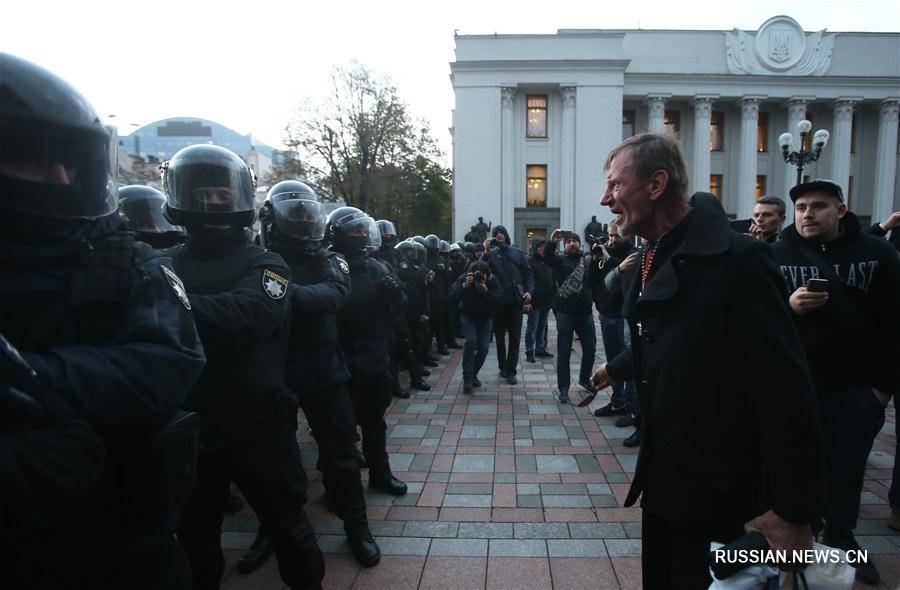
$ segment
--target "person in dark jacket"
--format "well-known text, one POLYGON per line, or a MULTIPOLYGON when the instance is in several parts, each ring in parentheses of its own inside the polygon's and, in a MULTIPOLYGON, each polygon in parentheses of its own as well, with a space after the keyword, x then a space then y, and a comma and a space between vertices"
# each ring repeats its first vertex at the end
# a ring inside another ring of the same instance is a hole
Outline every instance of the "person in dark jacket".
MULTIPOLYGON (((595 245, 592 249, 597 255, 592 268, 598 275, 593 294, 596 307, 600 316, 600 325, 606 358, 613 359, 625 349, 625 321, 621 314, 622 302, 621 289, 612 293, 606 288, 605 279, 613 269, 617 269, 634 250, 630 237, 620 233, 615 223, 608 225, 608 242, 595 245)), ((594 415, 599 417, 617 415, 622 417, 615 423, 619 428, 634 425, 634 394, 632 381, 615 383, 612 387, 612 394, 609 403, 595 410, 594 415)))
POLYGON ((558 253, 557 248, 561 238, 561 230, 557 229, 551 235, 543 257, 553 270, 558 287, 553 305, 557 324, 557 365, 558 399, 561 403, 567 403, 569 399, 570 377, 570 361, 574 335, 577 334, 582 348, 582 355, 579 374, 579 384, 592 394, 596 391, 590 381, 596 348, 596 336, 592 312, 592 286, 594 280, 590 255, 583 255, 580 237, 572 232, 566 235, 563 253, 558 253), (580 284, 576 284, 574 292, 565 282, 577 270, 583 274, 580 284))
POLYGON ((503 291, 503 302, 498 308, 492 325, 496 336, 498 364, 501 378, 512 384, 518 383, 516 377, 521 333, 523 309, 529 312, 534 286, 534 281, 531 269, 522 250, 512 244, 505 226, 497 225, 493 229, 493 239, 484 241, 484 253, 482 260, 488 262, 503 291), (508 333, 508 349, 506 339, 508 333))
POLYGON ((502 299, 502 290, 497 279, 493 277, 488 264, 480 261, 471 264, 467 272, 459 277, 450 288, 449 301, 459 310, 461 323, 465 340, 463 355, 464 394, 472 394, 473 388, 482 386, 477 376, 486 358, 489 348, 491 333, 492 318, 502 299))
POLYGON ((610 207, 620 231, 649 239, 628 289, 623 310, 632 332, 631 350, 600 366, 592 379, 600 389, 614 381, 634 377, 644 418, 644 438, 625 506, 632 506, 641 495, 643 585, 647 588, 707 588, 711 582, 708 566, 710 540, 729 542, 751 530, 763 534, 773 550, 810 549, 812 541, 811 525, 821 514, 824 482, 820 438, 812 380, 790 314, 783 279, 772 258, 771 246, 732 231, 720 202, 707 192, 687 197, 688 178, 680 148, 675 139, 663 134, 638 134, 624 141, 608 155, 606 188, 601 204, 610 207))
POLYGON ((771 244, 777 240, 786 218, 786 206, 784 200, 777 196, 767 195, 761 197, 754 206, 749 233, 753 237, 771 244))
MULTIPOLYGON (((17 57, 0 52, 0 331, 18 351, 36 387, 44 387, 78 415, 68 419, 61 404, 56 427, 76 427, 80 417, 100 439, 101 449, 88 439, 75 457, 59 454, 59 460, 85 460, 84 465, 35 464, 27 469, 35 495, 20 497, 17 518, 29 517, 30 508, 47 501, 53 481, 69 487, 73 509, 63 513, 31 513, 30 517, 53 519, 53 525, 27 536, 10 537, 11 531, 3 526, 4 587, 14 588, 189 588, 191 575, 173 535, 177 513, 190 488, 196 445, 193 441, 162 457, 144 452, 158 450, 153 441, 171 442, 164 428, 172 422, 206 362, 187 301, 168 257, 135 239, 118 215, 115 158, 117 142, 85 97, 57 75, 17 57), (103 448, 107 454, 95 486, 90 484, 102 458, 103 448), (179 489, 166 486, 178 480, 179 489)), ((7 481, 5 468, 0 496, 22 491, 21 482, 7 481)), ((33 447, 16 453, 39 452, 33 447)))
POLYGON ((526 362, 535 362, 536 358, 552 358, 552 354, 546 352, 547 330, 550 309, 555 295, 556 287, 552 269, 548 266, 543 257, 546 242, 543 238, 535 237, 532 242, 528 263, 531 268, 535 284, 535 292, 532 299, 532 309, 528 316, 525 339, 526 355, 526 362))
MULTIPOLYGON (((789 191, 795 207, 795 223, 787 228, 773 247, 775 258, 787 281, 793 315, 815 382, 825 447, 827 495, 823 543, 846 550, 859 550, 852 531, 856 526, 867 460, 875 438, 884 421, 884 407, 900 388, 900 259, 887 241, 864 233, 855 215, 846 210, 841 187, 830 180, 817 179, 794 187, 789 191), (819 291, 811 282, 824 281, 825 288, 819 291)), ((866 583, 877 584, 880 577, 873 562, 856 564, 858 577, 866 583)))
POLYGON ((220 537, 230 480, 234 480, 264 527, 270 531, 282 580, 291 587, 317 587, 324 575, 324 560, 305 509, 307 483, 296 438, 298 399, 286 384, 290 320, 290 269, 281 257, 253 244, 245 230, 254 220, 255 181, 245 162, 229 150, 215 145, 200 144, 181 149, 163 167, 163 184, 168 200, 164 212, 172 222, 186 227, 187 243, 170 249, 175 270, 181 276, 209 362, 188 397, 185 407, 201 415, 199 463, 194 491, 182 513, 177 536, 190 560, 195 588, 219 588, 225 566, 220 537))

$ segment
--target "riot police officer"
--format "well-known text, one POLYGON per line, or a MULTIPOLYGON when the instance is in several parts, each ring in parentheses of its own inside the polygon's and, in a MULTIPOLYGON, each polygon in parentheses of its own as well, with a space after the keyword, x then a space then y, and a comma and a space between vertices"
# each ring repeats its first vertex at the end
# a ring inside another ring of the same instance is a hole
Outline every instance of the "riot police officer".
POLYGON ((369 529, 355 441, 356 424, 352 404, 346 385, 350 375, 339 345, 337 315, 350 296, 350 267, 340 254, 322 248, 326 219, 325 211, 312 189, 300 181, 283 181, 272 187, 267 196, 267 206, 272 206, 273 218, 270 240, 272 250, 281 255, 290 267, 292 278, 288 293, 292 306, 292 329, 288 357, 288 385, 297 394, 319 448, 319 463, 328 500, 333 509, 343 521, 348 542, 357 560, 364 566, 374 566, 380 561, 380 550, 369 529))
MULTIPOLYGON (((104 127, 88 101, 65 81, 38 66, 7 54, 0 54, 0 331, 19 350, 31 376, 77 412, 101 436, 108 455, 98 483, 69 498, 78 506, 36 534, 4 540, 4 582, 10 587, 122 588, 189 588, 190 578, 183 555, 173 539, 174 517, 190 490, 196 432, 186 419, 171 423, 205 362, 188 306, 168 257, 135 240, 116 212, 116 133, 104 127)), ((62 482, 72 465, 58 465, 59 473, 43 473, 62 482)), ((40 494, 18 499, 24 503, 40 501, 40 494)), ((3 494, 15 491, 4 483, 3 494)))
POLYGON ((163 215, 163 207, 166 202, 166 197, 159 191, 149 186, 135 185, 130 185, 119 188, 119 202, 118 206, 119 214, 126 226, 135 233, 137 239, 159 249, 165 249, 185 241, 186 237, 183 228, 170 223, 163 215))
POLYGON ((369 257, 368 253, 379 249, 380 235, 374 219, 354 207, 339 207, 328 216, 325 233, 333 251, 343 254, 349 264, 351 293, 348 301, 338 313, 340 339, 351 376, 347 385, 353 404, 355 416, 362 432, 363 453, 369 467, 369 486, 394 495, 405 495, 407 486, 392 475, 386 448, 386 424, 384 415, 391 400, 391 379, 389 373, 389 336, 392 318, 403 306, 404 293, 400 284, 381 263, 369 257))
MULTIPOLYGON (((435 341, 436 351, 439 355, 450 355, 447 346, 446 322, 448 283, 447 266, 440 254, 440 238, 432 233, 424 238, 427 255, 427 268, 434 274, 429 286, 429 299, 431 312, 430 319, 430 328, 435 341)), ((430 350, 431 339, 429 339, 428 345, 430 350)))
POLYGON ((182 278, 209 361, 185 406, 201 415, 199 467, 195 489, 182 514, 178 537, 191 563, 195 588, 218 588, 225 566, 220 544, 220 532, 230 479, 235 481, 263 525, 271 532, 282 580, 292 588, 318 588, 324 575, 324 562, 312 528, 303 508, 306 501, 306 480, 295 435, 298 401, 286 386, 286 357, 290 324, 289 286, 290 270, 281 257, 251 243, 245 230, 254 220, 255 183, 250 170, 240 158, 223 147, 198 144, 181 149, 163 167, 163 185, 168 199, 164 213, 173 223, 187 227, 187 243, 170 249, 176 270, 182 278))

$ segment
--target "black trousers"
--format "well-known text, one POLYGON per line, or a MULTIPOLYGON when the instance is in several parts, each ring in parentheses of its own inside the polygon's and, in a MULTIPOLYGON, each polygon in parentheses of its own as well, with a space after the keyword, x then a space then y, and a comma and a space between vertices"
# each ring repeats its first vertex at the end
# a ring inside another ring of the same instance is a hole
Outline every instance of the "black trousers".
POLYGON ((359 465, 354 442, 356 430, 356 424, 351 399, 345 384, 313 392, 303 392, 298 395, 301 407, 306 417, 318 446, 319 458, 318 465, 323 474, 323 483, 337 515, 343 520, 345 531, 350 532, 368 527, 365 496, 361 481, 359 465))
POLYGON ((677 529, 664 519, 645 509, 642 513, 642 587, 646 590, 676 589, 681 590, 704 590, 713 582, 708 570, 709 537, 684 532, 677 529))
MULTIPOLYGON (((434 337, 437 348, 441 349, 445 347, 447 342, 446 325, 446 321, 445 316, 447 307, 445 299, 431 298, 431 315, 429 316, 431 331, 434 337)), ((430 347, 430 338, 429 340, 429 349, 430 347)))
POLYGON ((353 378, 346 384, 352 401, 355 418, 362 432, 362 446, 363 454, 369 466, 370 482, 374 479, 386 479, 392 477, 386 445, 386 423, 384 417, 392 396, 390 376, 387 370, 372 376, 353 378))
POLYGON ((523 320, 522 305, 517 302, 504 304, 500 307, 494 317, 493 326, 497 348, 498 365, 500 372, 509 375, 515 375, 517 371, 518 358, 520 345, 522 324, 523 320), (508 349, 506 339, 508 333, 508 349))
POLYGON ((307 500, 306 490, 307 482, 295 436, 283 422, 283 416, 272 419, 271 427, 257 436, 230 440, 214 449, 200 450, 194 491, 182 513, 178 537, 191 565, 195 590, 218 589, 223 575, 225 562, 220 543, 221 527, 231 479, 235 481, 262 524, 271 534, 282 580, 292 588, 319 588, 324 575, 324 560, 317 543, 314 531, 303 508, 307 500))

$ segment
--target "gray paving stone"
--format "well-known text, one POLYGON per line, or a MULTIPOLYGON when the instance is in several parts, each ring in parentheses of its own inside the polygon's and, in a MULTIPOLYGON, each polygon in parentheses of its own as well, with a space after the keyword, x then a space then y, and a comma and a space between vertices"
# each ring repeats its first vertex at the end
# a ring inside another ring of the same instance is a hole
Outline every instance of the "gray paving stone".
POLYGON ((529 414, 534 415, 558 415, 560 412, 558 406, 549 404, 528 404, 528 410, 529 414))
POLYGON ((443 426, 429 425, 424 436, 427 438, 440 438, 445 430, 443 426))
POLYGON ((590 496, 584 495, 553 495, 543 494, 542 499, 544 508, 590 508, 592 505, 590 496))
POLYGON ((458 445, 461 447, 493 447, 496 442, 492 439, 468 439, 460 438, 458 445))
POLYGON ((605 476, 609 483, 627 483, 629 482, 628 478, 626 474, 621 472, 614 472, 612 473, 606 473, 605 476))
POLYGON ((547 541, 549 557, 607 557, 607 552, 603 540, 576 540, 554 539, 547 541))
POLYGON ((254 532, 223 532, 221 536, 222 549, 231 549, 244 550, 248 549, 255 539, 256 533, 254 532))
POLYGON ((467 414, 482 415, 497 414, 497 404, 483 404, 473 403, 468 406, 467 410, 467 414))
POLYGON ((544 494, 552 494, 559 495, 570 494, 583 495, 588 494, 586 484, 540 484, 540 492, 544 494))
POLYGON ((446 472, 430 472, 427 476, 426 481, 429 483, 445 483, 449 481, 450 474, 446 472))
POLYGON ((459 523, 458 538, 509 539, 513 537, 513 523, 459 523))
POLYGON ((575 459, 581 473, 601 473, 602 469, 596 459, 596 458, 591 455, 575 455, 575 459))
POLYGON ((639 557, 641 554, 641 540, 633 539, 608 539, 604 541, 605 543, 609 557, 639 557))
POLYGON ((415 521, 408 521, 403 528, 402 536, 409 537, 451 538, 456 538, 459 527, 459 523, 453 522, 437 522, 415 521))
POLYGON ((540 486, 539 484, 528 483, 524 484, 517 484, 516 489, 518 495, 537 494, 541 494, 540 486))
POLYGON ((591 445, 587 439, 573 438, 569 440, 571 447, 588 447, 591 445))
POLYGON ((626 538, 626 532, 621 523, 568 523, 570 534, 573 539, 605 539, 626 538))
POLYGON ((514 443, 515 447, 534 447, 534 441, 530 439, 514 439, 514 443))
POLYGON ((636 468, 637 459, 638 455, 634 454, 632 455, 617 455, 617 458, 624 472, 629 473, 634 473, 636 468))
POLYGON ((515 419, 513 422, 514 427, 518 427, 523 426, 527 427, 531 425, 531 421, 527 419, 515 419))
MULTIPOLYGON (((335 554, 348 554, 352 552, 350 547, 344 535, 323 535, 318 538, 318 544, 322 553, 335 554)), ((222 549, 226 549, 224 545, 222 549)))
POLYGON ((398 425, 393 428, 389 434, 388 438, 399 438, 420 439, 424 437, 428 427, 423 425, 398 425))
POLYGON ((608 495, 612 493, 609 484, 600 484, 594 483, 592 484, 586 484, 587 492, 592 495, 608 495))
POLYGON ((486 508, 491 508, 492 495, 461 494, 453 495, 448 494, 443 497, 442 507, 486 508))
POLYGON ((894 464, 894 454, 883 451, 872 451, 869 456, 868 461, 868 466, 877 469, 892 469, 894 464))
POLYGON ((855 535, 884 535, 888 536, 893 535, 900 535, 900 532, 894 530, 889 528, 884 519, 858 519, 857 526, 854 530, 855 535))
MULTIPOLYGON (((393 521, 369 520, 369 528, 373 535, 378 536, 401 536, 406 523, 402 521, 393 521)), ((335 519, 335 522, 341 526, 341 534, 343 534, 343 524, 339 519, 335 519)))
POLYGON ((445 494, 491 494, 493 490, 492 484, 488 483, 451 483, 446 487, 445 494))
POLYGON ((566 433, 566 437, 570 439, 583 439, 585 436, 584 430, 579 426, 566 426, 565 429, 566 433))
POLYGON ((478 557, 487 557, 489 543, 488 539, 432 539, 429 556, 478 557))
POLYGON ((456 446, 446 445, 440 445, 437 450, 438 454, 455 454, 456 450, 456 446))
POLYGON ((591 495, 590 500, 593 507, 602 508, 617 507, 618 503, 616 499, 613 495, 591 495))
POLYGON ((514 438, 521 439, 532 439, 530 426, 514 426, 514 438))
POLYGON ((466 473, 491 473, 494 469, 494 459, 493 455, 470 455, 463 454, 455 456, 452 471, 466 473))
POLYGON ((434 418, 429 421, 430 426, 431 425, 438 425, 443 426, 447 424, 447 419, 445 418, 434 418))
POLYGON ((569 538, 569 531, 566 523, 514 523, 514 538, 519 539, 565 539, 569 538))
POLYGON ((424 556, 428 554, 429 546, 432 539, 421 537, 376 537, 376 541, 380 548, 383 555, 413 555, 424 556))
POLYGON ((536 439, 568 439, 567 433, 565 428, 561 426, 531 426, 532 435, 531 438, 536 439))
POLYGON ((405 413, 428 414, 432 414, 436 412, 438 408, 438 403, 411 403, 406 407, 405 413))
POLYGON ((465 439, 494 439, 496 436, 496 426, 492 425, 480 425, 468 424, 463 427, 460 438, 465 439))
POLYGON ((892 553, 896 553, 896 548, 895 544, 891 542, 889 538, 884 536, 864 535, 856 535, 856 539, 861 548, 875 554, 892 553))
POLYGON ((494 478, 494 483, 516 483, 516 477, 515 473, 495 473, 494 478))
POLYGON ((624 528, 627 536, 630 538, 638 539, 642 538, 642 528, 641 523, 635 522, 628 523, 623 523, 624 528))
POLYGON ((514 447, 495 447, 495 455, 514 455, 515 451, 514 447))
POLYGON ((389 506, 393 505, 394 501, 397 497, 383 492, 372 489, 367 487, 365 491, 365 498, 367 506, 389 506))
POLYGON ((408 471, 415 472, 428 472, 432 464, 434 457, 432 454, 420 453, 415 454, 413 461, 410 464, 408 471))
POLYGON ((432 439, 426 438, 421 440, 420 446, 429 447, 436 447, 439 445, 440 439, 434 438, 432 439))
POLYGON ((404 472, 409 471, 409 467, 414 459, 415 455, 411 453, 391 453, 389 459, 390 465, 392 472, 404 472))
POLYGON ((867 491, 863 491, 860 496, 860 504, 881 504, 885 501, 877 495, 871 492, 867 491))
POLYGON ((416 506, 418 502, 420 495, 419 493, 409 493, 398 497, 394 497, 392 504, 394 506, 416 506))
POLYGON ((536 455, 516 455, 515 459, 516 473, 537 473, 536 455))
POLYGON ((536 455, 537 472, 542 474, 555 473, 579 473, 579 467, 575 457, 568 455, 536 455))
POLYGON ((547 557, 546 541, 542 540, 517 540, 491 539, 489 542, 489 557, 547 557))
MULTIPOLYGON (((338 519, 309 519, 317 535, 331 534, 338 535, 344 533, 343 522, 338 519)), ((233 530, 224 523, 223 524, 223 530, 233 530)), ((255 533, 256 529, 255 528, 251 531, 255 533)))
POLYGON ((517 497, 517 507, 522 508, 542 508, 541 497, 540 495, 522 495, 517 497))

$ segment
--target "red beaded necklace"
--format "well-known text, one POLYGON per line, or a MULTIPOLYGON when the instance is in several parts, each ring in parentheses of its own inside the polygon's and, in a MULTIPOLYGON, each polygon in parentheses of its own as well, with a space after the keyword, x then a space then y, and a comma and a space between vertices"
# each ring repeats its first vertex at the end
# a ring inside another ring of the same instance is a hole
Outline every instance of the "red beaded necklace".
POLYGON ((650 248, 645 249, 642 259, 641 271, 642 281, 642 287, 645 288, 647 284, 652 277, 652 266, 656 251, 657 251, 660 241, 658 241, 650 248))

